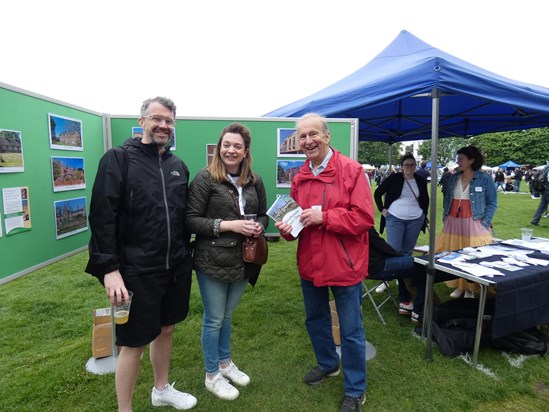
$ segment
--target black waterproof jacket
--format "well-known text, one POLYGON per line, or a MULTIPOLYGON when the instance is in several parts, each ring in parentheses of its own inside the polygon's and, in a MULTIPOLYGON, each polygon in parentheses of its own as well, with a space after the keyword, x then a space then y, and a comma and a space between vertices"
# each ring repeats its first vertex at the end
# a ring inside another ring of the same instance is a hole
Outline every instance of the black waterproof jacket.
POLYGON ((92 192, 89 219, 92 234, 89 247, 89 260, 85 271, 95 276, 102 282, 105 274, 117 269, 125 276, 171 269, 177 274, 183 271, 189 272, 192 262, 188 248, 190 237, 184 226, 189 178, 189 172, 184 162, 168 150, 160 157, 156 144, 143 144, 139 139, 128 139, 122 146, 110 150, 101 158, 92 192))

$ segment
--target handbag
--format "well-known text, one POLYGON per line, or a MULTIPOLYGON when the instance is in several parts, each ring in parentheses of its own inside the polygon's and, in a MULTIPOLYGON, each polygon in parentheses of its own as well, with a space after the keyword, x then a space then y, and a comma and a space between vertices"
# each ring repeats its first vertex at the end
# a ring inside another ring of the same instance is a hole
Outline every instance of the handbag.
POLYGON ((268 248, 266 239, 264 235, 260 235, 258 238, 254 238, 248 237, 244 239, 243 244, 243 260, 246 262, 255 264, 262 265, 266 263, 268 258, 268 248))
MULTIPOLYGON (((256 238, 250 237, 246 237, 243 241, 242 246, 242 250, 243 260, 248 263, 252 263, 254 264, 261 265, 265 264, 268 258, 268 248, 266 239, 263 234, 256 238)), ((241 210, 240 209, 237 198, 233 191, 229 188, 229 192, 235 204, 237 212, 241 210)))

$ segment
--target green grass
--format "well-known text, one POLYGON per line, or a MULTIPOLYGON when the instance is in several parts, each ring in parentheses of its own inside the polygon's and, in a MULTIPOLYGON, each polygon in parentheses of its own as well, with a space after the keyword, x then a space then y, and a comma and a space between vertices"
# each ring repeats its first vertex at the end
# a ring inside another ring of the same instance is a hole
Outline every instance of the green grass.
MULTIPOLYGON (((95 279, 82 272, 88 255, 81 253, 0 286, 0 411, 115 411, 114 374, 95 375, 84 370, 91 353, 92 309, 109 305, 103 289, 95 279)), ((170 376, 178 388, 194 394, 199 399, 195 411, 337 411, 342 393, 342 376, 331 378, 316 388, 305 385, 301 377, 316 363, 305 328, 302 298, 295 266, 295 242, 269 242, 270 256, 255 288, 248 288, 235 314, 232 343, 234 360, 252 377, 252 384, 242 389, 239 399, 229 402, 219 400, 204 389, 204 374, 200 340, 202 309, 197 284, 193 283, 189 318, 176 328, 170 376)), ((382 309, 387 325, 380 323, 369 302, 364 300, 364 321, 368 340, 376 347, 377 355, 368 362, 368 386, 366 411, 534 411, 549 410, 549 366, 547 358, 529 357, 518 367, 512 366, 500 352, 487 348, 481 349, 479 362, 496 376, 490 377, 457 358, 446 358, 434 349, 432 362, 425 361, 425 343, 413 335, 411 322, 386 306, 382 309)), ((538 202, 525 195, 500 195, 500 205, 494 221, 497 236, 506 238, 519 236, 521 227, 528 226, 538 202)), ((153 380, 149 361, 145 357, 134 395, 134 411, 158 410, 150 405, 150 391, 153 380)), ((549 219, 543 219, 539 227, 534 228, 534 235, 549 237, 549 219)), ((449 290, 443 285, 437 285, 439 296, 446 296, 449 290)))

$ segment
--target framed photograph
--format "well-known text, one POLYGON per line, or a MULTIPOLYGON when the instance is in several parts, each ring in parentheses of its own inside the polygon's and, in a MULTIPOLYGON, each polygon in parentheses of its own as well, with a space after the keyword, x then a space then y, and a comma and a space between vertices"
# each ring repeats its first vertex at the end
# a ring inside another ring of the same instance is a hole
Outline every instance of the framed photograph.
POLYGON ((300 149, 297 133, 295 128, 277 128, 277 157, 305 157, 305 155, 300 149))
POLYGON ((83 151, 82 121, 49 113, 48 114, 49 133, 50 141, 50 147, 51 149, 83 151))
POLYGON ((206 144, 206 153, 207 157, 206 162, 206 166, 209 166, 214 158, 217 145, 218 144, 206 144))
MULTIPOLYGON (((131 133, 132 138, 135 138, 142 139, 143 135, 143 129, 140 127, 132 127, 132 135, 131 133)), ((176 149, 176 130, 174 127, 173 132, 173 138, 168 141, 168 145, 171 147, 171 151, 175 151, 176 149)))
POLYGON ((86 188, 84 165, 84 158, 76 157, 59 157, 51 156, 51 164, 53 188, 54 192, 66 191, 86 188))
POLYGON ((131 137, 135 139, 135 138, 140 139, 143 137, 143 129, 140 127, 132 127, 132 132, 131 137))
POLYGON ((281 160, 277 159, 277 173, 276 188, 290 188, 292 179, 297 173, 299 169, 305 162, 305 160, 281 160))
POLYGON ((56 201, 54 203, 54 208, 56 223, 56 239, 58 240, 87 230, 88 228, 87 221, 88 223, 86 201, 86 197, 85 197, 56 201))
POLYGON ((16 131, 4 129, 0 129, 0 173, 24 172, 23 151, 22 140, 20 131, 16 131))
POLYGON ((174 126, 173 131, 173 133, 172 138, 168 141, 168 145, 172 148, 169 150, 174 151, 176 150, 176 129, 174 126))

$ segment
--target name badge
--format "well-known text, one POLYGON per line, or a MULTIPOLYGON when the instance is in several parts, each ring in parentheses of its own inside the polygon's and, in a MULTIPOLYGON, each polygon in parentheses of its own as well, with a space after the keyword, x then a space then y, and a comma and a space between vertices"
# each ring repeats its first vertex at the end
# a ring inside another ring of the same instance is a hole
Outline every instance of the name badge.
POLYGON ((475 192, 482 192, 483 190, 483 188, 479 186, 477 187, 475 187, 475 192))

